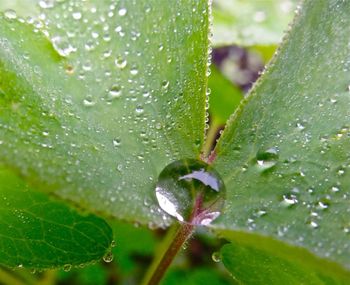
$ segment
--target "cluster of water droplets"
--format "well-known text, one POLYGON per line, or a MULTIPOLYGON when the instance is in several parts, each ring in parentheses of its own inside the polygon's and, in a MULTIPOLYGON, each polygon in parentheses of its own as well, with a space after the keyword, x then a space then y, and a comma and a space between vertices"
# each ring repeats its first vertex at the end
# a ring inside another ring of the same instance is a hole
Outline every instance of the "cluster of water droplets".
MULTIPOLYGON (((42 161, 33 168, 49 183, 59 176, 68 184, 60 192, 63 196, 78 200, 82 197, 90 204, 112 213, 117 212, 118 216, 140 215, 147 220, 159 219, 149 224, 152 228, 169 224, 170 220, 152 199, 145 198, 139 190, 153 186, 157 175, 154 165, 168 163, 182 156, 187 156, 200 149, 203 139, 203 126, 198 123, 198 118, 202 117, 205 103, 201 100, 205 91, 205 73, 208 64, 203 56, 207 51, 208 33, 202 26, 207 24, 207 4, 194 1, 185 4, 179 3, 161 8, 157 1, 150 1, 143 6, 133 1, 124 2, 108 1, 102 4, 98 1, 81 1, 39 0, 31 17, 24 16, 21 11, 7 10, 4 16, 10 21, 17 19, 32 25, 34 32, 39 35, 43 33, 51 41, 52 47, 61 58, 59 64, 57 90, 46 90, 39 92, 45 104, 42 113, 44 118, 40 127, 34 126, 10 149, 25 149, 20 146, 21 141, 30 146, 28 161, 42 161), (59 131, 46 122, 55 118, 62 124, 59 131), (123 207, 117 207, 118 203, 129 203, 131 211, 123 207), (188 25, 188 18, 195 18, 198 24, 188 25), (69 158, 63 159, 63 153, 69 153, 69 158), (103 189, 94 193, 93 189, 103 189), (132 198, 129 193, 135 193, 132 198)), ((44 79, 36 88, 45 89, 46 69, 39 65, 32 69, 44 79)), ((27 65, 31 65, 31 54, 24 53, 23 60, 27 65)), ((55 87, 51 79, 49 85, 55 87)))

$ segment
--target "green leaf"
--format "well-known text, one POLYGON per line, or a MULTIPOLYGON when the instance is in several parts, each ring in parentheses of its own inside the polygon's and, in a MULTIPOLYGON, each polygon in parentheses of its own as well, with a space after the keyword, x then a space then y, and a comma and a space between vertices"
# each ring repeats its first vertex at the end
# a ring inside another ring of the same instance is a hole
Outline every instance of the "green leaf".
POLYGON ((207 56, 208 52, 208 1, 177 1, 173 3, 155 1, 123 1, 113 4, 108 1, 90 1, 67 1, 54 3, 53 7, 41 10, 45 18, 46 31, 54 46, 41 34, 32 32, 33 27, 1 18, 0 33, 0 92, 1 96, 0 137, 4 139, 0 147, 0 157, 4 164, 14 168, 38 188, 51 191, 84 207, 119 218, 162 226, 171 222, 158 207, 154 193, 155 182, 160 171, 170 162, 181 157, 198 157, 204 137, 207 56))
POLYGON ((101 259, 111 245, 112 239, 112 231, 105 221, 93 215, 86 215, 73 210, 65 205, 50 199, 46 194, 35 192, 21 179, 12 172, 0 168, 0 192, 2 201, 0 211, 0 263, 9 267, 23 267, 35 269, 44 269, 58 267, 78 265, 101 259))
POLYGON ((317 259, 309 253, 300 248, 291 247, 281 243, 277 243, 267 238, 258 238, 243 233, 239 233, 234 235, 228 233, 229 239, 233 242, 222 247, 221 252, 221 259, 223 263, 232 275, 233 279, 239 284, 341 284, 348 284, 350 276, 350 272, 346 272, 341 268, 334 264, 321 259, 317 259))
POLYGON ((168 271, 165 277, 160 284, 163 285, 174 285, 178 284, 191 285, 203 284, 220 285, 227 285, 232 284, 228 277, 223 274, 218 270, 208 267, 201 267, 203 268, 191 269, 187 269, 173 268, 168 271))
POLYGON ((242 0, 213 0, 213 42, 214 46, 221 46, 234 44, 243 46, 264 45, 274 45, 280 43, 282 39, 283 33, 292 17, 297 1, 275 0, 246 1, 242 0))
POLYGON ((350 2, 330 1, 306 1, 305 6, 301 11, 288 38, 281 48, 278 55, 243 104, 231 119, 216 148, 216 158, 214 165, 226 183, 227 193, 227 203, 223 214, 216 223, 217 231, 240 231, 256 233, 305 248, 317 256, 331 260, 350 268, 350 217, 349 213, 350 183, 350 139, 350 92, 350 47, 349 43, 350 25, 350 2))
POLYGON ((221 74, 219 70, 213 66, 211 69, 211 74, 208 81, 208 86, 211 91, 209 98, 209 112, 212 117, 211 119, 215 121, 215 125, 216 124, 224 125, 234 111, 235 111, 243 97, 242 91, 221 74))

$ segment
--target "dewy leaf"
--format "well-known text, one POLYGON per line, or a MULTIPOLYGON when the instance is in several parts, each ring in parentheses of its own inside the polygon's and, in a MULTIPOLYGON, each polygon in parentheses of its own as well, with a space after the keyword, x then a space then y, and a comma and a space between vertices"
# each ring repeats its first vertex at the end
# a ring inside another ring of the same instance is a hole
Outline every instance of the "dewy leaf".
POLYGON ((274 45, 280 43, 282 39, 283 33, 292 17, 297 1, 293 0, 267 0, 253 1, 231 0, 213 0, 213 42, 214 46, 221 46, 234 44, 243 46, 262 45, 274 45))
POLYGON ((171 222, 158 207, 154 194, 155 183, 159 172, 172 161, 182 157, 198 158, 204 137, 207 57, 208 51, 208 1, 178 1, 171 3, 164 1, 95 1, 57 1, 42 7, 40 18, 44 24, 35 19, 36 27, 47 25, 46 33, 52 41, 53 49, 50 44, 40 33, 34 34, 27 25, 1 19, 0 32, 0 89, 1 93, 0 136, 3 142, 0 147, 0 156, 3 163, 16 169, 36 186, 54 191, 59 195, 93 210, 97 210, 116 217, 161 226, 171 222))
POLYGON ((82 264, 100 259, 110 247, 112 240, 112 231, 105 221, 93 215, 83 215, 61 203, 54 201, 43 193, 35 192, 20 178, 10 171, 0 168, 0 194, 1 198, 0 217, 0 264, 12 267, 23 267, 35 269, 42 269, 58 267, 66 267, 82 264))
POLYGON ((243 231, 269 236, 296 246, 304 247, 317 256, 331 260, 350 268, 350 217, 349 213, 350 185, 350 89, 350 1, 305 1, 305 7, 301 9, 287 40, 282 46, 278 55, 246 100, 230 121, 217 146, 214 166, 224 179, 227 190, 227 199, 224 212, 216 223, 217 231, 243 231))
POLYGON ((284 284, 349 284, 350 273, 346 272, 341 268, 333 263, 318 259, 313 256, 301 248, 290 247, 281 243, 276 246, 276 242, 266 238, 258 238, 243 234, 229 237, 233 242, 222 247, 221 252, 221 260, 238 284, 254 285, 265 284, 277 285, 284 284))

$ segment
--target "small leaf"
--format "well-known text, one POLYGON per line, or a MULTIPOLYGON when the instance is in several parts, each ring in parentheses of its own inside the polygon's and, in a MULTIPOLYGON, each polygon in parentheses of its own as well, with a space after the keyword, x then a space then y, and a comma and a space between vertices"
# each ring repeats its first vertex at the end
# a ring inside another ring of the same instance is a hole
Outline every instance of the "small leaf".
POLYGON ((35 192, 21 179, 8 170, 0 168, 0 192, 1 196, 0 221, 0 263, 9 267, 22 267, 34 269, 43 269, 67 266, 74 266, 101 259, 111 245, 112 239, 112 231, 105 221, 93 215, 83 215, 61 203, 54 201, 42 193, 35 192))
POLYGON ((214 46, 237 45, 245 46, 262 45, 274 45, 280 43, 282 39, 283 33, 292 17, 297 1, 288 0, 260 1, 225 0, 213 0, 213 42, 214 46))
POLYGON ((294 245, 304 247, 317 256, 337 262, 350 269, 350 217, 349 213, 350 183, 350 128, 350 56, 349 36, 350 32, 350 2, 330 1, 305 1, 305 7, 301 9, 287 40, 282 46, 278 55, 240 108, 231 119, 217 146, 214 166, 224 179, 227 189, 227 203, 224 212, 217 222, 217 230, 247 231, 273 237, 294 245))
MULTIPOLYGON (((154 193, 156 180, 161 170, 172 161, 184 157, 198 158, 204 138, 207 58, 208 50, 208 1, 184 0, 171 3, 164 1, 121 1, 114 3, 107 1, 53 1, 48 7, 41 5, 41 19, 45 18, 45 34, 49 36, 52 44, 39 32, 33 33, 34 27, 1 18, 0 33, 0 137, 4 139, 0 147, 0 157, 3 162, 17 170, 38 188, 54 192, 65 199, 72 200, 86 208, 119 218, 162 227, 171 221, 158 206, 154 193)), ((35 22, 40 28, 44 25, 35 22)))

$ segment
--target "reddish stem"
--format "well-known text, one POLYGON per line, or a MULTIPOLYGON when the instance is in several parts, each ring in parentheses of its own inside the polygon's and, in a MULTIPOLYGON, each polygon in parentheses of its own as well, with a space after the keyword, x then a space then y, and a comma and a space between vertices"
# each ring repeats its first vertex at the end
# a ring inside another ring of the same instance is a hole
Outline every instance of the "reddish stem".
POLYGON ((146 285, 158 285, 171 263, 183 245, 188 239, 192 234, 194 230, 196 217, 201 213, 201 209, 203 201, 203 195, 201 194, 196 197, 193 209, 188 222, 182 223, 181 224, 174 237, 157 266, 157 267, 153 272, 151 278, 147 281, 146 285))

